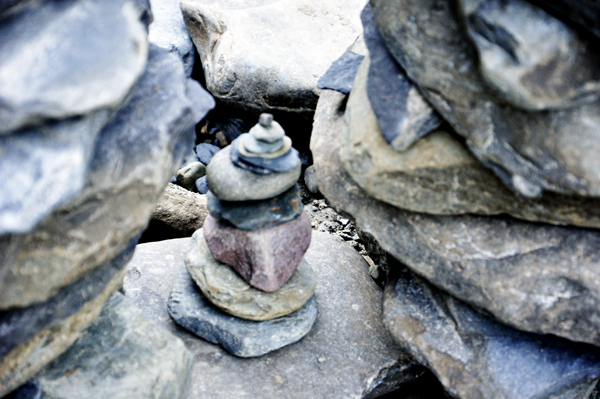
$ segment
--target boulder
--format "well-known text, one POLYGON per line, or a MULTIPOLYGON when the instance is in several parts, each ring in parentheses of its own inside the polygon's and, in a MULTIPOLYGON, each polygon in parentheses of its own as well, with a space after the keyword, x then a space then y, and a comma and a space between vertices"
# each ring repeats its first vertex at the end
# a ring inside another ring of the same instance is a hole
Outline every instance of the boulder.
MULTIPOLYGON (((557 224, 566 224, 598 228, 600 224, 600 199, 576 197, 546 192, 538 199, 532 199, 516 194, 510 190, 487 168, 478 161, 455 135, 439 130, 435 131, 415 142, 408 150, 401 152, 393 148, 383 137, 367 94, 367 72, 369 68, 369 57, 366 57, 357 75, 353 90, 347 102, 346 109, 347 126, 338 131, 340 146, 340 158, 344 168, 356 183, 372 197, 406 210, 434 214, 480 214, 489 215, 508 214, 521 219, 557 224)), ((323 106, 328 106, 326 100, 334 97, 324 95, 323 106)))
POLYGON ((600 150, 600 101, 562 110, 543 112, 528 112, 507 104, 490 89, 480 74, 474 47, 455 15, 452 1, 429 0, 416 2, 372 0, 372 5, 380 31, 390 51, 425 97, 452 126, 456 131, 467 139, 467 145, 477 158, 496 173, 506 185, 525 196, 537 197, 545 190, 571 195, 600 196, 600 159, 597 155, 600 150))
POLYGON ((318 4, 305 0, 294 0, 283 2, 268 0, 232 2, 216 2, 209 0, 187 0, 180 3, 187 26, 201 59, 208 90, 219 100, 254 112, 277 111, 304 113, 312 113, 315 109, 319 93, 316 82, 326 71, 332 62, 342 55, 362 31, 358 16, 365 0, 334 0, 318 4))
POLYGON ((305 211, 299 217, 289 222, 263 230, 249 231, 238 229, 228 222, 216 219, 209 215, 206 220, 203 228, 206 241, 211 253, 217 260, 230 266, 247 282, 254 287, 267 292, 273 292, 280 289, 289 279, 297 268, 310 244, 312 231, 310 219, 305 211))
POLYGON ((6 269, 4 281, 0 283, 0 309, 28 305, 46 300, 60 289, 112 258, 123 250, 131 238, 139 235, 145 227, 158 199, 187 149, 192 148, 195 125, 214 104, 214 100, 196 82, 186 78, 180 61, 176 56, 152 45, 149 52, 148 66, 128 104, 122 108, 101 132, 95 146, 83 190, 73 199, 55 210, 39 224, 35 230, 24 238, 17 254, 6 256, 13 263, 3 265, 6 269))
POLYGON ((553 398, 570 399, 587 398, 593 390, 600 375, 600 349, 587 345, 578 344, 559 338, 526 333, 507 327, 477 312, 458 300, 437 290, 405 270, 386 286, 384 298, 384 323, 400 345, 433 371, 452 396, 464 399, 487 398, 491 399, 542 398, 553 398))
POLYGON ((149 27, 148 41, 164 49, 174 53, 182 60, 186 76, 190 77, 192 73, 196 54, 193 43, 184 22, 178 0, 150 0, 153 16, 153 21, 149 27))
POLYGON ((315 294, 319 315, 313 329, 301 341, 258 358, 244 359, 237 358, 218 346, 201 339, 179 328, 167 313, 167 302, 174 282, 181 270, 186 252, 191 244, 191 239, 180 239, 138 245, 134 258, 130 263, 123 287, 124 293, 140 307, 146 316, 183 339, 195 360, 189 398, 217 398, 230 397, 232 391, 241 396, 268 398, 333 398, 364 397, 380 388, 379 395, 394 389, 414 380, 422 374, 424 369, 417 365, 396 346, 382 325, 381 291, 368 275, 368 265, 360 255, 350 247, 325 233, 314 232, 315 237, 305 257, 317 275, 318 283, 315 294))
POLYGON ((182 341, 147 319, 136 305, 119 293, 115 293, 107 302, 98 318, 67 351, 47 366, 37 377, 42 388, 43 398, 50 399, 95 399, 99 398, 142 399, 184 399, 190 379, 193 359, 182 341))
POLYGON ((597 72, 597 66, 600 59, 600 51, 566 24, 537 7, 523 0, 484 0, 473 2, 469 0, 460 0, 460 7, 470 37, 477 49, 480 69, 487 84, 507 101, 516 107, 532 111, 567 108, 600 99, 600 77, 597 72))
POLYGON ((440 216, 415 213, 397 208, 373 198, 356 184, 342 167, 338 154, 340 143, 339 132, 346 128, 342 114, 338 111, 344 97, 340 93, 329 91, 323 94, 317 111, 311 144, 319 187, 322 193, 339 212, 352 215, 358 228, 374 236, 383 249, 437 286, 476 307, 483 309, 501 321, 522 330, 543 334, 553 334, 572 340, 600 345, 599 324, 600 288, 595 277, 600 271, 600 259, 597 249, 600 245, 600 231, 522 222, 509 217, 457 216, 440 216))

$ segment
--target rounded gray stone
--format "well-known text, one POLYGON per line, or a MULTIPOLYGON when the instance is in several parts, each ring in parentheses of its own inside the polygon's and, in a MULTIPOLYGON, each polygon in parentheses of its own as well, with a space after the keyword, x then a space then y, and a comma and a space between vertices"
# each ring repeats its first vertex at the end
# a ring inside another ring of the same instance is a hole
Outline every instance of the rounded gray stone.
POLYGON ((249 134, 255 138, 255 139, 265 141, 270 143, 281 139, 285 136, 285 132, 279 123, 275 121, 269 121, 268 125, 261 123, 256 125, 250 129, 249 134))
POLYGON ((300 176, 301 172, 300 163, 294 168, 287 172, 281 173, 272 173, 268 175, 260 175, 237 167, 231 162, 230 157, 231 147, 227 147, 216 154, 207 167, 207 181, 209 189, 221 200, 232 201, 260 200, 274 197, 280 194, 294 185, 300 176))
POLYGON ((254 321, 246 320, 224 313, 216 307, 203 295, 184 266, 181 271, 174 285, 167 305, 169 313, 175 322, 207 341, 218 344, 231 353, 240 357, 257 357, 299 341, 309 332, 317 318, 317 304, 314 296, 300 309, 283 317, 266 321, 254 321))

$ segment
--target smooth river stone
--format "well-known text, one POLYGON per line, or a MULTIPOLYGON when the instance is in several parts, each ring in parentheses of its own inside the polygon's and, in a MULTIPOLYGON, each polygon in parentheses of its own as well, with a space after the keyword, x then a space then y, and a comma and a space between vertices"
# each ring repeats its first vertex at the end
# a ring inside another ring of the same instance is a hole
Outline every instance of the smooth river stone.
POLYGON ((192 246, 185 259, 186 268, 192 278, 198 285, 205 297, 211 301, 215 306, 228 313, 247 320, 262 321, 269 320, 286 315, 301 308, 310 298, 314 293, 317 282, 315 275, 307 261, 302 260, 291 278, 277 291, 269 293, 253 288, 246 282, 229 266, 215 259, 208 248, 202 230, 198 230, 192 237, 192 246))
POLYGON ((303 206, 297 184, 291 188, 278 196, 269 199, 257 201, 220 201, 210 190, 207 194, 207 203, 209 212, 214 218, 227 220, 240 229, 253 231, 265 229, 277 226, 295 219, 300 216, 303 210, 303 206))
POLYGON ((347 51, 339 58, 333 62, 327 71, 319 80, 317 86, 320 89, 325 89, 334 90, 344 94, 349 94, 352 89, 354 78, 364 56, 351 51, 347 51))
POLYGON ((276 157, 266 157, 258 156, 246 152, 241 145, 240 139, 236 139, 232 144, 230 154, 232 163, 239 168, 246 169, 258 174, 284 173, 293 169, 300 164, 298 151, 290 146, 285 152, 287 145, 274 154, 283 154, 276 157), (242 152, 246 153, 245 156, 242 152))
POLYGON ((311 329, 317 318, 317 303, 314 296, 300 309, 283 317, 266 321, 254 321, 246 320, 224 313, 212 304, 201 292, 197 285, 184 267, 182 267, 169 298, 167 305, 168 312, 175 322, 202 338, 212 343, 220 345, 229 352, 239 357, 258 357, 296 342, 303 338, 311 329))
POLYGON ((301 170, 300 163, 293 169, 283 173, 272 173, 268 175, 261 175, 237 167, 231 162, 230 153, 232 146, 228 146, 216 154, 211 161, 207 168, 207 181, 209 189, 221 200, 228 201, 236 201, 259 200, 271 198, 277 196, 291 187, 297 182, 301 174, 301 170))
POLYGON ((252 286, 267 292, 272 292, 280 289, 293 274, 310 244, 312 231, 310 219, 306 212, 302 212, 301 216, 292 221, 272 228, 256 231, 247 231, 236 228, 228 222, 215 219, 209 215, 205 221, 203 229, 209 249, 216 259, 231 266, 252 286))
POLYGON ((280 139, 270 143, 262 140, 258 140, 249 134, 243 134, 236 140, 239 143, 236 147, 240 154, 246 157, 258 157, 270 159, 271 158, 277 158, 287 154, 292 147, 291 137, 285 136, 280 139))

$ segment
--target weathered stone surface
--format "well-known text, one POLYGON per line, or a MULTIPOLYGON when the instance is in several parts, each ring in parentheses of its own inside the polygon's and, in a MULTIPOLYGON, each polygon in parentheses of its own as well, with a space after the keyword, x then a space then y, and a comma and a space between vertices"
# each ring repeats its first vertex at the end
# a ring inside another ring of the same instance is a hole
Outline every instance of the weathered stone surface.
POLYGON ((478 51, 480 68, 487 83, 495 90, 516 107, 534 111, 570 107, 600 99, 600 77, 597 66, 600 61, 600 52, 587 40, 581 39, 576 32, 564 23, 534 5, 522 0, 481 0, 473 2, 469 0, 461 0, 460 5, 470 36, 478 51))
POLYGON ((182 338, 194 356, 194 370, 188 398, 227 398, 234 392, 241 397, 247 397, 303 399, 308 397, 321 398, 361 398, 388 382, 395 382, 400 385, 413 380, 424 371, 401 352, 384 329, 382 323, 381 291, 367 274, 368 266, 362 257, 348 246, 325 233, 315 232, 315 237, 305 257, 317 275, 318 283, 315 295, 319 312, 318 318, 310 333, 297 343, 258 358, 239 359, 217 346, 200 339, 178 327, 167 314, 166 305, 173 283, 182 268, 184 256, 190 245, 190 239, 179 239, 138 245, 123 285, 125 295, 133 300, 151 320, 155 320, 176 335, 182 338))
POLYGON ((210 161, 215 154, 221 150, 221 148, 217 146, 210 144, 206 143, 202 143, 197 145, 195 149, 198 161, 199 161, 205 165, 208 165, 210 161))
MULTIPOLYGON (((300 164, 300 160, 298 151, 290 146, 285 153, 276 157, 268 157, 256 156, 253 154, 242 154, 243 148, 240 141, 246 137, 242 136, 232 142, 230 152, 231 162, 237 167, 254 172, 254 173, 266 175, 274 173, 285 173, 296 169, 300 164)), ((287 148, 283 147, 282 149, 273 154, 280 154, 287 148)), ((271 154, 264 154, 267 155, 273 155, 271 154)))
POLYGON ((536 197, 544 190, 587 196, 600 196, 600 159, 597 155, 600 148, 600 101, 565 110, 549 112, 526 112, 503 103, 487 86, 480 75, 473 47, 462 27, 455 18, 450 1, 429 0, 416 2, 372 0, 372 5, 381 34, 392 54, 421 92, 456 131, 467 139, 467 144, 476 157, 493 170, 507 185, 525 196, 536 197))
POLYGON ((201 292, 184 267, 181 272, 173 287, 167 306, 170 315, 178 324, 211 343, 218 344, 234 355, 244 358, 261 356, 296 342, 303 338, 311 329, 317 317, 317 301, 313 298, 302 307, 294 312, 276 319, 264 321, 252 321, 229 315, 213 305, 201 292))
POLYGON ((312 165, 305 169, 304 174, 304 182, 306 186, 306 187, 310 192, 314 194, 318 194, 319 192, 318 186, 315 175, 314 169, 314 165, 312 165))
POLYGON ((207 203, 211 216, 218 219, 224 219, 230 222, 238 228, 245 230, 260 230, 277 226, 295 219, 303 212, 303 207, 298 187, 297 184, 278 196, 269 199, 257 201, 221 201, 213 194, 209 191, 207 195, 207 203))
POLYGON ((293 186, 297 181, 301 173, 300 163, 296 168, 284 173, 273 173, 266 175, 261 175, 236 167, 231 161, 230 156, 231 146, 228 146, 214 156, 207 168, 207 181, 209 189, 221 200, 226 201, 236 201, 259 200, 275 197, 293 186))
POLYGON ((302 260, 294 273, 286 283, 278 290, 270 293, 266 293, 250 286, 229 266, 216 260, 211 253, 208 247, 202 231, 198 231, 192 237, 192 246, 185 259, 186 269, 207 299, 221 310, 238 317, 249 320, 260 321, 269 320, 286 315, 301 308, 313 296, 317 283, 316 278, 310 266, 306 261, 302 260))
POLYGON ((148 38, 149 42, 176 54, 182 60, 186 76, 191 76, 194 65, 195 57, 195 49, 184 22, 178 0, 150 0, 153 15, 154 19, 149 28, 148 38))
POLYGON ((51 361, 64 352, 97 317, 108 298, 121 286, 126 269, 125 265, 133 253, 137 239, 134 239, 126 250, 108 263, 105 267, 97 269, 63 290, 44 304, 2 312, 2 319, 0 329, 2 333, 2 359, 0 359, 0 396, 4 395, 30 379, 51 361))
POLYGON ((206 196, 191 192, 174 184, 169 183, 158 202, 153 212, 150 222, 150 227, 155 228, 166 228, 178 233, 178 237, 189 237, 197 230, 201 228, 208 213, 207 201, 206 196))
POLYGON ((397 341, 422 363, 430 368, 453 396, 466 399, 475 398, 512 399, 517 398, 587 398, 600 376, 600 349, 549 336, 530 334, 509 328, 479 313, 453 297, 443 294, 405 269, 396 280, 392 280, 386 287, 384 298, 384 323, 397 341))
POLYGON ((193 361, 192 357, 181 340, 148 320, 134 303, 116 292, 107 302, 98 318, 67 351, 47 366, 38 376, 43 392, 43 397, 49 399, 95 399, 99 398, 160 399, 176 399, 183 398, 189 383, 193 361))
POLYGON ((299 217, 289 222, 271 228, 255 231, 248 231, 239 229, 225 221, 215 219, 209 215, 204 222, 204 235, 210 251, 217 260, 229 265, 242 276, 244 280, 254 287, 267 292, 272 292, 280 289, 293 274, 310 244, 312 231, 310 217, 303 211, 299 217))
POLYGON ((177 183, 183 187, 190 191, 194 191, 196 187, 195 186, 195 181, 206 175, 206 167, 203 163, 199 162, 193 162, 186 165, 182 168, 177 171, 176 175, 177 183))
MULTIPOLYGON (((546 193, 539 199, 532 199, 518 195, 510 190, 488 169, 478 162, 458 139, 443 131, 436 131, 421 139, 405 152, 396 151, 388 144, 381 134, 376 117, 367 98, 366 82, 369 57, 366 58, 357 75, 355 86, 347 102, 346 111, 347 125, 337 131, 336 139, 340 142, 340 158, 344 168, 355 182, 372 197, 406 210, 435 214, 484 214, 489 215, 508 214, 521 219, 557 224, 567 224, 600 228, 600 200, 546 193)), ((334 101, 340 100, 323 93, 323 107, 335 107, 334 101)))
POLYGON ((317 86, 320 89, 325 89, 334 90, 344 94, 350 93, 356 73, 364 56, 351 51, 347 51, 339 58, 333 62, 327 71, 319 80, 317 86))
POLYGON ((190 0, 182 2, 181 6, 186 24, 202 60, 208 90, 219 100, 257 112, 271 111, 314 112, 320 91, 316 87, 319 77, 323 75, 333 61, 339 57, 354 41, 361 31, 358 17, 365 0, 337 0, 318 4, 305 0, 294 0, 283 2, 268 0, 232 2, 216 2, 209 0, 190 0), (258 42, 261 50, 253 52, 258 42))
POLYGON ((553 334, 577 341, 600 344, 599 325, 600 288, 595 277, 599 272, 600 260, 597 249, 600 245, 599 231, 552 226, 522 222, 507 217, 455 216, 437 216, 408 212, 376 200, 356 185, 342 167, 338 154, 339 142, 338 132, 345 128, 343 115, 337 111, 343 99, 341 94, 330 91, 323 93, 317 110, 311 145, 320 191, 338 211, 352 215, 360 229, 374 235, 384 249, 415 271, 451 294, 477 307, 482 308, 503 322, 522 330, 545 334, 553 334))
POLYGON ((32 233, 26 236, 16 255, 10 257, 14 263, 4 265, 8 270, 0 287, 0 309, 27 305, 43 301, 81 276, 112 258, 123 250, 131 238, 137 236, 144 228, 165 186, 175 171, 187 149, 191 148, 194 140, 194 126, 214 104, 214 100, 194 81, 186 79, 179 58, 153 45, 150 49, 147 68, 130 100, 103 129, 96 143, 83 190, 72 200, 64 204, 43 220, 32 233))
POLYGON ((39 124, 48 119, 55 120, 81 115, 102 108, 119 106, 144 70, 148 48, 146 27, 141 18, 148 10, 143 8, 143 2, 132 0, 114 0, 106 1, 94 0, 36 4, 27 5, 0 24, 0 36, 5 38, 0 45, 0 134, 5 135, 19 128, 39 124))
POLYGON ((380 132, 388 143, 396 150, 405 151, 415 142, 439 126, 441 119, 429 103, 425 101, 412 83, 408 79, 405 72, 398 66, 388 51, 379 32, 371 6, 367 4, 361 14, 364 40, 368 50, 370 60, 368 70, 366 91, 370 103, 376 116, 380 132))

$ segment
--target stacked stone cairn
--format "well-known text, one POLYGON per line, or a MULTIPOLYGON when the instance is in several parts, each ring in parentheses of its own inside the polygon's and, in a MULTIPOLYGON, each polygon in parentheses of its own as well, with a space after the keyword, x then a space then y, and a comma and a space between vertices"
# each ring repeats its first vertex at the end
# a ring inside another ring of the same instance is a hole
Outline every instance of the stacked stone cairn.
POLYGON ((312 228, 308 215, 304 212, 296 182, 300 175, 300 159, 290 140, 271 114, 261 114, 258 124, 215 155, 207 167, 208 199, 209 214, 202 228, 192 235, 192 247, 186 257, 185 266, 173 287, 168 304, 168 312, 177 323, 204 339, 219 345, 238 357, 256 357, 298 341, 308 333, 316 320, 317 308, 314 296, 317 281, 312 269, 303 257, 309 246, 312 228))
POLYGON ((467 0, 371 0, 362 14, 366 47, 362 57, 348 55, 335 65, 337 75, 351 69, 346 63, 359 64, 349 96, 338 88, 340 79, 319 82, 323 90, 316 113, 311 143, 319 189, 336 209, 354 216, 357 226, 375 237, 384 250, 398 260, 384 293, 384 325, 404 349, 434 372, 449 394, 458 398, 588 398, 600 377, 600 198, 600 100, 599 9, 584 1, 467 0))

